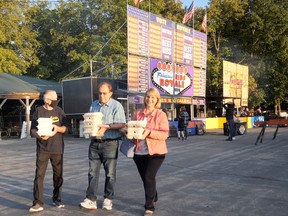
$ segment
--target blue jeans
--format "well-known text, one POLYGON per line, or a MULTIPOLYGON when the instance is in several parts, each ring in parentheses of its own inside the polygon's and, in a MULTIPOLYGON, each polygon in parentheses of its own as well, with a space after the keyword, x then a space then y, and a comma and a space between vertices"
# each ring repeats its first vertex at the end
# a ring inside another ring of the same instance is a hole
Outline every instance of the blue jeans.
POLYGON ((188 135, 187 129, 187 125, 184 126, 184 131, 185 139, 187 139, 188 135))
POLYGON ((99 176, 101 165, 102 163, 105 171, 105 180, 104 193, 104 197, 112 200, 114 195, 114 188, 116 180, 116 169, 118 154, 118 140, 113 141, 106 141, 102 143, 98 143, 91 141, 89 148, 89 154, 88 152, 89 162, 88 183, 89 183, 88 187, 86 191, 86 198, 91 199, 89 200, 95 201, 97 198, 96 194, 97 192, 99 180, 99 176))
POLYGON ((232 139, 233 136, 234 138, 236 133, 235 128, 235 124, 233 118, 232 120, 228 120, 227 123, 228 123, 229 135, 228 139, 232 139))

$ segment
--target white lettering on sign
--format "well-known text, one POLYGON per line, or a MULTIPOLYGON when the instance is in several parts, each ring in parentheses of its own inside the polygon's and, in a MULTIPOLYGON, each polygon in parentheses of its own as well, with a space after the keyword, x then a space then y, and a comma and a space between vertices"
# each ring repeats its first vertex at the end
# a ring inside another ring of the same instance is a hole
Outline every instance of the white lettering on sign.
POLYGON ((157 68, 154 68, 152 74, 152 80, 153 84, 164 92, 165 92, 171 95, 180 95, 184 92, 190 87, 192 86, 192 80, 191 76, 188 72, 188 68, 187 66, 175 65, 174 72, 173 69, 173 65, 170 63, 163 62, 159 61, 157 64, 157 68))

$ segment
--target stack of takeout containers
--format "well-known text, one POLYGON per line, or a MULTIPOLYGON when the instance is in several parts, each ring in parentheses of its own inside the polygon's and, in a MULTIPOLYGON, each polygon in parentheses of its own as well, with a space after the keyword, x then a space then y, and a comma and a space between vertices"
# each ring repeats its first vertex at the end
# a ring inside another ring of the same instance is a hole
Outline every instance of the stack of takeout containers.
POLYGON ((103 122, 103 114, 100 112, 92 112, 90 113, 86 113, 83 115, 84 119, 83 124, 84 122, 84 131, 83 133, 85 137, 93 136, 94 137, 98 137, 99 125, 101 125, 103 122))
POLYGON ((37 127, 39 136, 51 136, 52 134, 53 126, 52 122, 53 124, 52 118, 38 118, 38 123, 37 127))
POLYGON ((144 139, 143 135, 147 122, 146 118, 145 120, 139 121, 129 121, 127 124, 127 138, 130 139, 144 139))

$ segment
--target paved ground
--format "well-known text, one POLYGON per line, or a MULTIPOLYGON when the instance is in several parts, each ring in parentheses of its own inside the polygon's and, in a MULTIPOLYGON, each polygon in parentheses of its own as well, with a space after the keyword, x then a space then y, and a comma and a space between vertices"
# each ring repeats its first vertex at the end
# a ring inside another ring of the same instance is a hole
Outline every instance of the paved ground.
MULTIPOLYGON (((158 175, 158 184, 159 200, 156 207, 155 216, 172 216, 176 215, 195 216, 288 216, 288 128, 280 128, 276 140, 272 139, 275 128, 267 128, 263 142, 254 145, 261 128, 249 129, 247 134, 237 137, 236 141, 227 142, 222 130, 210 130, 203 136, 190 136, 187 141, 179 141, 175 138, 169 138, 168 145, 170 151, 158 175)), ((126 158, 120 153, 119 157, 114 207, 112 211, 97 210, 91 211, 80 209, 78 205, 84 198, 87 185, 87 171, 88 167, 87 152, 89 141, 82 138, 75 138, 67 136, 65 140, 66 146, 65 153, 64 174, 63 201, 67 207, 63 209, 57 209, 51 205, 50 197, 52 192, 52 186, 51 167, 49 166, 45 181, 45 211, 31 214, 45 216, 94 215, 98 216, 107 215, 122 216, 126 215, 135 216, 142 215, 144 198, 142 183, 136 170, 135 165, 131 159, 126 158)), ((35 140, 31 138, 22 140, 18 139, 4 139, 0 141, 0 215, 19 216, 29 215, 28 210, 32 203, 32 185, 35 167, 35 140)), ((98 206, 102 205, 103 183, 103 172, 98 192, 99 196, 98 206)))

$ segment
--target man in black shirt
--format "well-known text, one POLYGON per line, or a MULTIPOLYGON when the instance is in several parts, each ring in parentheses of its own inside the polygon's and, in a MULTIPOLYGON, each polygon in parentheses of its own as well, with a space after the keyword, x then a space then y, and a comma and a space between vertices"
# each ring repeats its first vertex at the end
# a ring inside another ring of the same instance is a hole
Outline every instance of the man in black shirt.
POLYGON ((229 135, 227 141, 230 141, 235 140, 235 133, 236 133, 235 129, 234 116, 235 106, 233 102, 228 102, 223 105, 223 106, 226 111, 226 118, 228 126, 229 131, 229 135))
POLYGON ((63 135, 67 130, 69 121, 61 108, 57 106, 57 95, 56 91, 52 90, 47 90, 44 95, 43 99, 44 101, 44 105, 36 108, 35 112, 33 114, 31 126, 31 135, 36 138, 36 166, 33 193, 34 198, 33 202, 33 206, 29 210, 29 212, 38 212, 43 210, 43 204, 44 178, 49 160, 50 160, 53 170, 53 182, 54 188, 52 198, 53 205, 59 208, 63 208, 64 206, 61 201, 61 193, 63 181, 63 160, 64 144, 63 135), (53 124, 51 125, 44 125, 43 131, 49 134, 39 134, 39 117, 42 120, 47 120, 53 124), (49 129, 46 128, 51 128, 52 131, 49 129))

